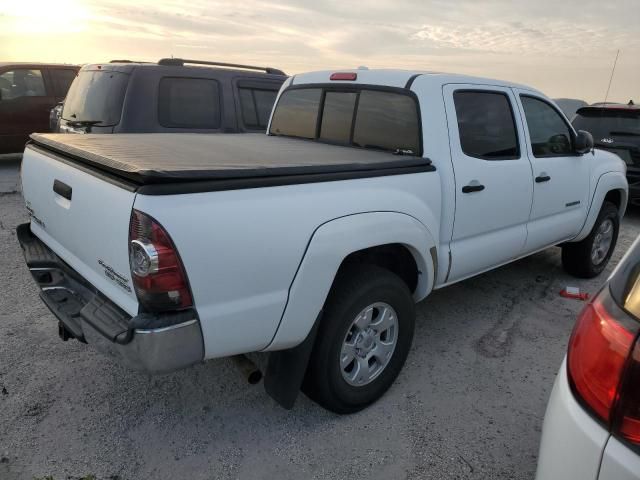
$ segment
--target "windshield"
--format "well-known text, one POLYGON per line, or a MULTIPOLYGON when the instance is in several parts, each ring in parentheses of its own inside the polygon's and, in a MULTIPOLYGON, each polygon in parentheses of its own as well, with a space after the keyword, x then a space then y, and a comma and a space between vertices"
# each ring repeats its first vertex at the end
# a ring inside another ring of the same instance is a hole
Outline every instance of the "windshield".
POLYGON ((110 71, 91 71, 80 71, 77 77, 73 82, 68 92, 63 109, 62 118, 70 122, 91 122, 99 126, 112 126, 119 123, 121 115, 124 96, 128 80, 128 74, 110 71))
MULTIPOLYGON (((615 111, 609 110, 594 110, 592 111, 579 111, 572 123, 576 130, 586 130, 592 134, 596 143, 600 143, 604 138, 619 137, 624 136, 626 141, 634 141, 633 138, 640 139, 640 114, 637 112, 615 111)), ((622 138, 617 139, 622 141, 622 138)))

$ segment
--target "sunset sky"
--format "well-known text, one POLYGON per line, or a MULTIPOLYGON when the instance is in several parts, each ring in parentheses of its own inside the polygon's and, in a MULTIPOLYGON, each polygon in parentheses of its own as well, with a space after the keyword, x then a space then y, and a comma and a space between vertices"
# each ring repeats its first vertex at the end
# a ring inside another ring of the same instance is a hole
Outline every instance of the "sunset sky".
POLYGON ((93 63, 122 58, 151 61, 170 56, 274 66, 290 74, 319 69, 340 69, 366 65, 372 68, 400 68, 465 73, 506 79, 531 85, 554 97, 582 98, 590 102, 603 101, 616 52, 620 48, 620 55, 608 100, 640 102, 640 0, 546 0, 524 1, 490 0, 442 0, 336 1, 330 0, 265 2, 260 0, 229 1, 113 0, 0 0, 0 61, 39 61, 73 63, 93 63))

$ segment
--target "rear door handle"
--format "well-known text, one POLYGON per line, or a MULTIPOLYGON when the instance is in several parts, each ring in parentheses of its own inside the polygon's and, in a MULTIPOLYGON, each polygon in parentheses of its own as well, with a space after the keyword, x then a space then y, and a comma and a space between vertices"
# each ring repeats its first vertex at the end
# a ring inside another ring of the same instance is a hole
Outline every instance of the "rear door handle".
POLYGON ((57 194, 70 201, 71 201, 72 197, 72 188, 68 185, 63 182, 56 179, 53 185, 53 191, 57 194))
POLYGON ((535 180, 536 183, 540 183, 549 181, 551 178, 550 176, 545 174, 541 174, 541 175, 536 177, 535 180))
POLYGON ((481 184, 470 184, 462 187, 462 192, 464 193, 468 193, 481 191, 485 189, 485 186, 481 184))

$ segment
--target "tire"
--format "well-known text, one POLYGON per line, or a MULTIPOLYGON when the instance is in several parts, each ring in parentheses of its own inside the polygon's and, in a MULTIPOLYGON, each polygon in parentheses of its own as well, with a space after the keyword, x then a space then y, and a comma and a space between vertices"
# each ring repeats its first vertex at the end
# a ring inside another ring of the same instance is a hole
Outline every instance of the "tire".
POLYGON ((589 235, 579 242, 571 243, 565 243, 562 247, 562 261, 564 269, 571 275, 581 278, 592 278, 600 274, 605 268, 608 263, 616 244, 619 231, 619 220, 617 207, 612 202, 604 202, 592 230, 589 235), (603 245, 601 241, 607 235, 601 230, 606 228, 605 224, 612 228, 608 249, 605 253, 602 248, 596 248, 597 244, 603 245), (599 250, 600 254, 594 253, 595 249, 599 250))
POLYGON ((341 414, 357 412, 374 402, 386 392, 395 380, 404 364, 410 349, 414 333, 415 315, 415 305, 408 287, 398 276, 383 268, 366 264, 347 268, 339 273, 330 292, 324 307, 323 315, 305 377, 302 389, 311 399, 330 411, 341 414), (395 326, 383 330, 382 324, 391 325, 395 316, 395 326), (358 328, 366 325, 369 317, 371 322, 367 329, 358 328), (359 344, 362 348, 351 347, 359 344), (358 317, 358 325, 353 324, 358 317), (341 357, 345 364, 341 366, 341 357), (394 348, 389 347, 394 342, 394 348))

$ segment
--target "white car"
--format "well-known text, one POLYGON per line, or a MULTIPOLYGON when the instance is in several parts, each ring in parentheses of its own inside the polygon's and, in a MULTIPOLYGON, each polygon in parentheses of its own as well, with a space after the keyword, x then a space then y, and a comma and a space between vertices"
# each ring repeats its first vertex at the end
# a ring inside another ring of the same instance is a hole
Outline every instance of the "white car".
MULTIPOLYGON (((335 412, 355 412, 379 398, 395 380, 409 352, 414 332, 414 305, 435 290, 560 243, 564 267, 577 276, 595 276, 603 270, 614 248, 628 193, 624 164, 615 154, 594 150, 590 133, 576 132, 556 106, 539 91, 502 81, 424 72, 360 70, 349 72, 317 72, 293 76, 282 85, 266 134, 221 134, 33 135, 22 164, 23 195, 32 221, 17 230, 27 263, 42 290, 42 298, 58 318, 61 337, 83 340, 121 359, 134 368, 154 372, 172 371, 210 358, 271 351, 265 378, 266 391, 286 407, 291 407, 301 387, 313 399, 335 412)), ((180 123, 190 123, 189 112, 180 112, 180 123)))
POLYGON ((567 356, 561 367, 552 391, 544 421, 536 480, 640 480, 640 239, 637 239, 603 288, 580 314, 569 343, 567 356))

